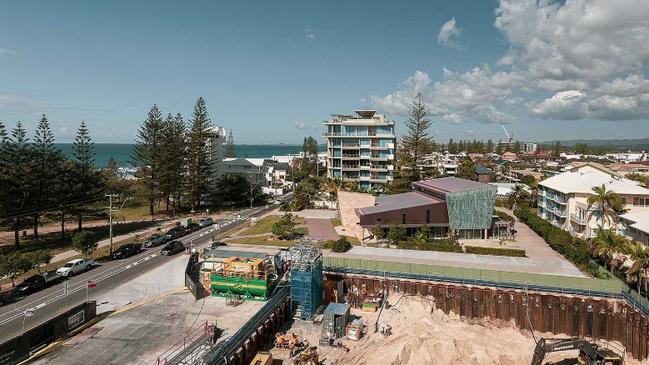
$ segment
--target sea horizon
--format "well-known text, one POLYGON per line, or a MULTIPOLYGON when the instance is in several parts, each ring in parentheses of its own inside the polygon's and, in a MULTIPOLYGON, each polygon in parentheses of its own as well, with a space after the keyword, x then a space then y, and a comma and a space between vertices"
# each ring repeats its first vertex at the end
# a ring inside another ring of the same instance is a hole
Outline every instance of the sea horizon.
MULTIPOLYGON (((107 165, 111 158, 117 161, 119 166, 126 167, 131 166, 130 162, 131 160, 130 156, 134 143, 123 143, 95 142, 95 165, 99 167, 103 167, 107 165)), ((271 157, 275 155, 281 155, 296 154, 302 151, 302 144, 236 144, 236 151, 237 157, 260 158, 271 157)), ((72 156, 72 149, 73 143, 55 143, 54 146, 62 151, 68 157, 72 156)), ((324 152, 324 145, 319 145, 320 150, 324 152)))

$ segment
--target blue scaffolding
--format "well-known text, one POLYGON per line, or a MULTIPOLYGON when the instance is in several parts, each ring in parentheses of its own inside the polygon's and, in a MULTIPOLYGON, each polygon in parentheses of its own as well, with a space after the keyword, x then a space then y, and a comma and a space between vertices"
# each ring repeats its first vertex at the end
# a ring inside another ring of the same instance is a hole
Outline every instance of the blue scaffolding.
POLYGON ((322 302, 323 296, 323 278, 322 271, 323 267, 321 250, 316 243, 308 242, 303 242, 290 248, 291 261, 291 300, 299 305, 299 310, 298 315, 303 319, 313 316, 322 302))

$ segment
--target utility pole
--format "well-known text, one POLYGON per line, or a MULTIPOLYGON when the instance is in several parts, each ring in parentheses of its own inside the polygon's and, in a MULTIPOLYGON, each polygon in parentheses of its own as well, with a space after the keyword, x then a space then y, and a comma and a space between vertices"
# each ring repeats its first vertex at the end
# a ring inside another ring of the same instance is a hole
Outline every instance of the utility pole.
POLYGON ((131 199, 130 197, 125 199, 117 210, 113 210, 112 207, 112 202, 113 194, 106 194, 106 195, 109 199, 109 205, 108 209, 109 217, 109 237, 110 247, 109 254, 112 258, 113 250, 113 213, 114 211, 117 215, 119 212, 127 201, 131 199))

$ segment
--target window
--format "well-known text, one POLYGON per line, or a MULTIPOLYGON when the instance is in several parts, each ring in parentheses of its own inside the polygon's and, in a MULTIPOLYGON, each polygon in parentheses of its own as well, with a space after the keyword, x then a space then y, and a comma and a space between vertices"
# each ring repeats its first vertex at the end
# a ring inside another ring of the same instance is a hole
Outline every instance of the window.
POLYGON ((430 223, 430 210, 426 210, 426 223, 430 223))
POLYGON ((406 224, 406 214, 402 214, 402 218, 401 220, 402 222, 400 223, 405 224, 406 224))
POLYGON ((636 206, 643 206, 641 207, 649 206, 649 198, 645 197, 634 197, 633 201, 633 205, 636 206))

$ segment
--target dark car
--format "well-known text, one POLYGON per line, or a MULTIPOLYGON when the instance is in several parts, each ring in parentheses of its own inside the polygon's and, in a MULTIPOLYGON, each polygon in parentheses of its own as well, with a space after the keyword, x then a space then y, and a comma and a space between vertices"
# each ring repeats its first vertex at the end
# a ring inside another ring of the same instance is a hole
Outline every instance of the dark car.
POLYGON ((166 235, 154 234, 145 240, 143 245, 145 248, 149 248, 157 246, 164 244, 169 240, 166 235))
POLYGON ((39 290, 46 286, 46 282, 45 278, 41 275, 36 274, 31 276, 27 278, 21 283, 17 285, 14 289, 16 295, 25 295, 30 294, 39 290))
POLYGON ((140 245, 136 244, 127 244, 120 247, 116 250, 113 253, 113 259, 124 259, 132 256, 141 252, 141 248, 140 245))
POLYGON ((213 218, 209 217, 208 218, 204 218, 199 220, 198 223, 201 228, 210 226, 214 224, 213 218))
POLYGON ((201 229, 201 226, 197 223, 190 223, 185 229, 184 234, 186 235, 201 229))
POLYGON ((180 237, 184 235, 185 233, 185 227, 179 226, 173 228, 168 231, 167 232, 165 236, 167 240, 172 240, 180 237))
POLYGON ((184 250, 184 246, 182 242, 178 241, 174 241, 167 243, 163 248, 161 252, 162 255, 167 255, 165 256, 173 255, 177 253, 181 252, 184 250))

